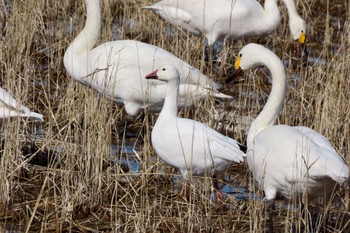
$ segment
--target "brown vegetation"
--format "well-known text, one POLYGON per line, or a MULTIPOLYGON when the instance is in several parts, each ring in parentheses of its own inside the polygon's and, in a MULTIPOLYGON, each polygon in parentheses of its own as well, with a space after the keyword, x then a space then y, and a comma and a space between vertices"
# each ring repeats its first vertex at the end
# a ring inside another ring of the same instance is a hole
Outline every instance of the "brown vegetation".
MULTIPOLYGON (((38 140, 22 129, 32 128, 25 122, 14 119, 5 121, 2 126, 0 172, 0 228, 30 232, 242 232, 265 232, 268 228, 267 216, 260 198, 263 194, 257 190, 245 165, 233 166, 228 171, 232 186, 242 188, 247 196, 256 197, 239 200, 229 194, 222 205, 209 201, 210 181, 202 177, 200 184, 187 188, 185 194, 179 194, 173 180, 174 171, 158 159, 152 148, 149 135, 157 116, 152 114, 137 118, 133 122, 127 121, 122 108, 99 95, 95 91, 72 80, 65 71, 63 64, 63 55, 66 48, 84 24, 85 7, 83 1, 27 0, 0 1, 0 84, 11 93, 22 103, 45 116, 43 127, 46 134, 38 140), (140 169, 135 173, 119 163, 121 159, 138 161, 140 169), (40 167, 32 158, 43 153, 47 159, 40 167), (134 152, 122 153, 122 146, 131 145, 137 148, 134 152), (114 156, 110 157, 112 144, 119 146, 114 156)), ((285 63, 289 80, 289 92, 279 122, 291 125, 303 125, 314 129, 326 136, 349 164, 350 160, 350 78, 350 37, 349 32, 350 2, 342 0, 297 1, 299 11, 309 24, 308 45, 310 57, 305 67, 303 61, 294 55, 287 20, 283 21, 278 31, 262 39, 252 39, 226 43, 219 68, 209 71, 204 61, 203 38, 198 38, 172 27, 150 12, 139 9, 152 3, 148 0, 103 0, 103 23, 101 43, 115 39, 133 39, 157 45, 177 55, 219 82, 224 83, 224 76, 242 45, 254 41, 265 45, 277 53, 285 63)), ((254 117, 262 107, 269 93, 270 85, 266 70, 255 71, 254 78, 241 79, 234 84, 223 88, 224 93, 235 96, 235 101, 219 103, 211 100, 197 107, 195 112, 185 113, 244 143, 249 117, 254 117)), ((347 193, 337 189, 329 202, 324 201, 322 210, 312 230, 319 232, 348 232, 350 223, 349 200, 347 193)), ((276 219, 276 227, 282 232, 290 232, 293 227, 299 233, 299 227, 310 221, 310 217, 303 217, 298 210, 292 211, 279 207, 276 219)), ((315 207, 314 201, 309 208, 311 212, 315 207)))

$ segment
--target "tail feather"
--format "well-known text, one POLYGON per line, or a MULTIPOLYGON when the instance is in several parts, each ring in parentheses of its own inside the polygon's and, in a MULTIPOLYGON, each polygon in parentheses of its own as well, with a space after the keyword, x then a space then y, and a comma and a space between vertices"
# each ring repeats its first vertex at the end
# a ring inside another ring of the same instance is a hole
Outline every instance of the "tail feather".
POLYGON ((44 121, 44 119, 43 115, 35 112, 30 112, 28 116, 29 119, 31 120, 38 121, 42 121, 40 122, 44 121))
POLYGON ((229 95, 227 95, 216 90, 210 88, 206 88, 208 92, 209 95, 217 98, 226 99, 233 99, 233 97, 229 95))
POLYGON ((33 112, 29 111, 31 112, 22 113, 18 116, 28 118, 29 120, 36 121, 42 121, 40 122, 44 121, 44 119, 43 115, 35 112, 33 112))

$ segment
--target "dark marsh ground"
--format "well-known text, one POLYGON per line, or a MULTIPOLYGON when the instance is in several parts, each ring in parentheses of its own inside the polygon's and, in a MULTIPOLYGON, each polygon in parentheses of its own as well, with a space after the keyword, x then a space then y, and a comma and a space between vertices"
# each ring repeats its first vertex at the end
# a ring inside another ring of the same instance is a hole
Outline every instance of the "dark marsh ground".
MULTIPOLYGON (((223 203, 212 203, 209 199, 211 182, 210 178, 201 178, 199 184, 187 188, 184 194, 179 194, 178 187, 173 181, 175 171, 158 159, 151 146, 149 136, 157 114, 147 114, 145 118, 138 117, 133 121, 127 121, 122 108, 100 96, 94 91, 72 80, 65 71, 63 64, 63 53, 79 30, 83 27, 85 10, 83 1, 25 0, 0 1, 0 83, 25 105, 45 116, 43 127, 45 134, 34 139, 22 128, 31 128, 16 120, 6 121, 2 128, 2 146, 0 166, 0 230, 14 232, 266 232, 268 228, 267 215, 260 197, 264 195, 255 187, 251 176, 244 165, 231 166, 227 173, 228 181, 223 181, 235 187, 242 187, 249 198, 241 200, 229 194, 223 203), (138 161, 139 171, 135 174, 126 166, 114 162, 122 159, 138 161), (111 144, 121 147, 133 145, 136 152, 118 150, 111 161, 111 144), (34 161, 38 156, 49 161, 34 161)), ((222 84, 241 46, 250 42, 260 43, 270 48, 284 61, 289 79, 289 90, 284 108, 278 123, 307 126, 320 132, 330 140, 338 152, 349 162, 350 142, 350 126, 349 36, 350 2, 341 0, 331 1, 297 1, 299 13, 306 19, 308 26, 308 48, 310 52, 307 63, 295 55, 290 37, 285 7, 281 4, 283 19, 278 31, 264 38, 255 38, 225 43, 220 64, 211 71, 203 59, 203 38, 197 38, 171 27, 150 12, 140 10, 140 6, 150 5, 150 0, 104 0, 102 34, 99 43, 117 39, 133 39, 157 45, 177 55, 222 84)), ((222 92, 235 96, 235 102, 220 102, 212 100, 197 106, 195 111, 180 113, 206 123, 244 143, 246 137, 245 130, 266 101, 271 86, 266 69, 260 69, 233 83, 223 87, 222 92)), ((275 226, 281 232, 348 232, 350 220, 348 191, 340 190, 335 191, 330 201, 321 200, 321 206, 328 206, 317 216, 310 216, 316 208, 315 202, 310 203, 310 215, 303 216, 298 209, 287 210, 284 200, 279 201, 275 226)))

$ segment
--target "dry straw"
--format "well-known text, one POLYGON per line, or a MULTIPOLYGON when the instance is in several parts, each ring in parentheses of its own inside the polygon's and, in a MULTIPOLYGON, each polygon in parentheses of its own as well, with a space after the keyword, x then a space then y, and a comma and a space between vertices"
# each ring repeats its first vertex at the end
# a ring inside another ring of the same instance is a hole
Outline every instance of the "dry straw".
MULTIPOLYGON (((157 116, 149 113, 134 120, 127 119, 122 109, 93 90, 74 81, 67 74, 63 66, 63 55, 66 48, 84 24, 85 7, 83 1, 29 0, 0 1, 0 83, 22 103, 45 116, 44 134, 35 140, 27 130, 31 128, 26 121, 13 119, 4 121, 2 125, 0 172, 0 228, 28 232, 196 232, 265 232, 268 228, 267 216, 261 198, 263 194, 258 191, 245 165, 232 166, 227 174, 231 181, 223 181, 241 189, 246 196, 243 201, 229 195, 222 203, 210 202, 210 180, 201 177, 198 185, 187 185, 182 195, 173 181, 175 171, 158 159, 152 148, 149 136, 157 116), (139 165, 138 172, 133 172, 118 162, 122 159, 136 161, 139 165), (44 166, 33 165, 31 159, 44 153, 49 162, 44 166), (122 153, 122 147, 133 145, 138 150, 122 153), (114 156, 110 156, 112 143, 118 148, 114 156)), ((292 51, 286 19, 277 32, 264 38, 225 43, 220 67, 211 71, 207 69, 204 61, 203 40, 170 26, 150 12, 141 10, 140 6, 151 5, 149 0, 103 0, 103 25, 100 43, 115 39, 134 39, 153 44, 172 52, 219 82, 223 83, 225 73, 241 46, 251 41, 262 43, 277 53, 284 61, 289 79, 289 91, 279 122, 291 125, 303 125, 315 129, 329 138, 336 150, 350 163, 350 111, 348 101, 350 97, 350 65, 349 15, 350 3, 342 0, 330 1, 297 1, 299 11, 307 21, 310 29, 308 38, 310 54, 309 64, 305 67, 292 51)), ((197 106, 195 110, 181 111, 183 115, 195 118, 240 141, 245 143, 246 129, 265 103, 271 86, 266 70, 261 70, 232 85, 223 88, 223 92, 235 96, 235 102, 218 102, 211 100, 197 106)), ((280 232, 300 232, 304 229, 315 232, 349 232, 348 198, 343 191, 336 189, 330 200, 323 200, 318 218, 311 215, 316 205, 311 201, 308 214, 302 214, 299 209, 289 211, 283 206, 277 208, 276 227, 280 232)))

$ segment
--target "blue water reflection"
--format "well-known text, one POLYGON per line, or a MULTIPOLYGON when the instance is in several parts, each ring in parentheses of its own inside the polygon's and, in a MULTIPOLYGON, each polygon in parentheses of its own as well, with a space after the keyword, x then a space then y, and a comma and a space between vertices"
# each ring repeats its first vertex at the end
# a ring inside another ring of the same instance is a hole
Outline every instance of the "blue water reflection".
MULTIPOLYGON (((119 164, 128 166, 128 167, 132 173, 139 173, 140 171, 139 159, 137 158, 136 153, 139 153, 138 148, 135 148, 133 143, 128 144, 124 144, 120 146, 115 144, 111 144, 111 156, 115 158, 116 153, 122 155, 118 162, 119 164)), ((219 188, 220 186, 224 196, 234 196, 238 200, 245 200, 252 199, 252 194, 248 192, 245 186, 239 186, 235 187, 231 184, 231 180, 229 176, 225 176, 226 184, 219 183, 219 188)), ((182 176, 174 174, 173 179, 174 183, 181 182, 182 176)), ((253 199, 257 199, 255 197, 253 199)))
POLYGON ((138 149, 134 148, 134 145, 129 144, 131 145, 126 144, 119 146, 115 144, 112 144, 111 147, 111 156, 114 157, 115 157, 116 154, 125 154, 128 156, 125 156, 126 158, 121 157, 118 162, 122 165, 124 165, 128 166, 131 172, 134 173, 138 173, 139 171, 139 163, 137 160, 136 156, 134 155, 136 150, 138 149))

